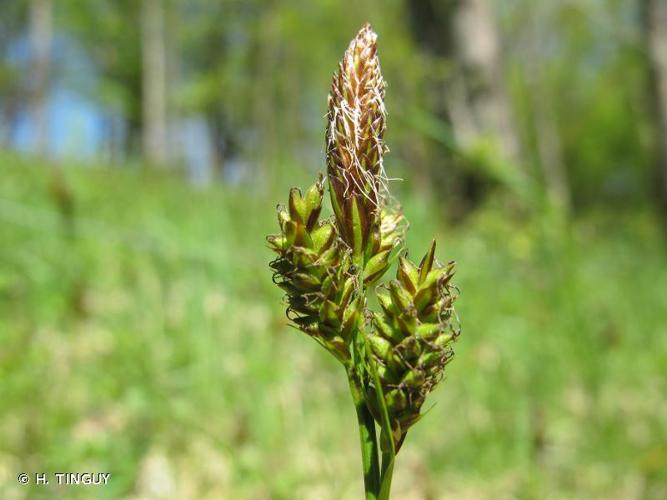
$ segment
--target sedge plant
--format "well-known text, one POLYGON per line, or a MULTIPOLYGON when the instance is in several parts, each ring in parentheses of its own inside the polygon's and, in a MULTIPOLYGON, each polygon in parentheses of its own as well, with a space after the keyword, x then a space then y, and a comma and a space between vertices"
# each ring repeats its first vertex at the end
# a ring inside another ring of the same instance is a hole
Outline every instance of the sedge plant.
POLYGON ((384 142, 386 115, 384 103, 385 87, 377 52, 377 36, 366 23, 350 43, 333 77, 328 103, 326 138, 327 175, 304 192, 291 188, 287 207, 278 206, 279 234, 268 236, 268 244, 279 255, 271 264, 275 282, 286 293, 287 313, 292 324, 314 339, 340 361, 346 372, 358 419, 366 500, 389 499, 395 457, 409 430, 421 417, 425 397, 443 377, 445 366, 453 356, 452 345, 459 335, 453 304, 458 293, 451 282, 454 272, 454 261, 442 265, 435 257, 435 240, 417 265, 408 259, 403 244, 407 223, 399 207, 390 196, 383 161, 387 149, 384 142), (333 217, 323 218, 321 213, 326 184, 333 209, 333 217), (378 284, 394 262, 398 268, 394 279, 378 284), (377 296, 378 310, 371 310, 368 299, 373 292, 377 296))

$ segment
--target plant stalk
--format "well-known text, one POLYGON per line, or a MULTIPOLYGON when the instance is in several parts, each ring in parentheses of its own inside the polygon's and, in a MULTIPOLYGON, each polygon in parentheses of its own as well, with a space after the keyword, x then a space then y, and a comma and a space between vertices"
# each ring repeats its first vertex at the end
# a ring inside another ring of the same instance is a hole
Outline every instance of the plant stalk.
POLYGON ((360 382, 354 374, 348 373, 349 382, 350 388, 356 411, 359 429, 360 440, 364 480, 365 496, 365 500, 378 500, 380 491, 380 477, 378 445, 374 420, 365 403, 364 392, 360 382))

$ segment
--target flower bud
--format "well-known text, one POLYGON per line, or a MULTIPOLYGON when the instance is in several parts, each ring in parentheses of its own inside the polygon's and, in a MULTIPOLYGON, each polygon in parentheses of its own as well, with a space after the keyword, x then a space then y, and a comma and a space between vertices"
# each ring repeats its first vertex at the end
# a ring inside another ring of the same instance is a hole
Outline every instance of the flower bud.
POLYGON ((435 249, 436 243, 434 239, 427 253, 423 258, 419 266, 419 280, 420 284, 424 282, 428 274, 431 270, 434 262, 435 249))
POLYGON ((416 291, 419 281, 419 270, 408 260, 402 256, 399 259, 399 264, 397 276, 398 279, 405 288, 412 294, 416 293, 416 291))
POLYGON ((363 280, 366 285, 370 285, 380 278, 388 268, 390 264, 389 260, 390 250, 386 250, 377 254, 369 260, 364 269, 362 276, 363 280))
POLYGON ((311 237, 313 244, 313 249, 318 252, 329 247, 335 237, 335 233, 332 225, 328 223, 325 223, 311 233, 311 237))

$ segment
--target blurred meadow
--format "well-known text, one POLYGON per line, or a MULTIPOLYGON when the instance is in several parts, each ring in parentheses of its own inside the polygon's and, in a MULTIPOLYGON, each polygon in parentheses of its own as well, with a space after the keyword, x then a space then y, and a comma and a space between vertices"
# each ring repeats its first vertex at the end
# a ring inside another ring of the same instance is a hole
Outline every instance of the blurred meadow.
POLYGON ((363 493, 356 422, 343 370, 320 346, 288 325, 280 290, 272 283, 265 235, 278 231, 274 206, 286 202, 290 186, 307 187, 324 169, 324 117, 331 76, 348 42, 366 20, 379 33, 379 51, 387 87, 388 126, 386 167, 392 190, 411 222, 407 243, 412 257, 422 255, 435 232, 440 261, 457 260, 458 311, 463 330, 443 383, 428 400, 429 413, 410 433, 397 460, 393 498, 409 500, 468 499, 667 499, 667 3, 661 0, 375 0, 364 2, 320 0, 13 0, 0 3, 0 498, 262 499, 360 499, 363 493), (19 472, 111 472, 108 486, 20 485, 19 472))

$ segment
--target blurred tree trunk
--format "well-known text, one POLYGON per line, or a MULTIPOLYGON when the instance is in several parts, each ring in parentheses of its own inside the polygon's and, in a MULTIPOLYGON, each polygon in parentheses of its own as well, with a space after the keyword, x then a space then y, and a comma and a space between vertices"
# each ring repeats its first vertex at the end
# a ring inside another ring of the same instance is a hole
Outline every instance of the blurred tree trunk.
POLYGON ((642 14, 644 31, 648 51, 650 82, 653 100, 652 107, 655 119, 657 142, 657 177, 659 181, 659 190, 658 195, 663 211, 667 217, 667 0, 642 0, 642 14))
POLYGON ((462 108, 452 115, 459 117, 454 124, 456 133, 465 143, 481 136, 497 136, 504 157, 516 165, 520 165, 520 147, 512 111, 506 88, 500 40, 488 0, 459 0, 452 13, 455 38, 455 56, 460 66, 462 79, 455 88, 459 89, 460 96, 453 96, 458 104, 452 109, 462 108))
POLYGON ((48 97, 50 82, 50 54, 52 35, 52 0, 30 0, 30 36, 32 55, 33 87, 30 98, 30 107, 32 118, 32 124, 34 128, 34 148, 37 153, 44 156, 48 153, 49 130, 48 121, 48 97))
MULTIPOLYGON (((451 127, 455 141, 464 152, 485 138, 496 139, 499 156, 509 163, 514 163, 510 167, 519 171, 522 166, 519 137, 506 87, 500 38, 487 0, 407 0, 407 8, 411 21, 413 35, 435 70, 427 76, 427 96, 425 104, 433 115, 451 127)), ((452 153, 450 148, 442 147, 433 156, 436 161, 444 159, 446 166, 431 169, 432 182, 454 202, 449 205, 449 214, 458 220, 480 202, 486 189, 494 180, 481 169, 468 169, 467 159, 452 153)))
POLYGON ((19 103, 22 99, 22 96, 14 89, 9 90, 11 91, 4 90, 7 94, 7 102, 1 107, 0 112, 2 123, 0 123, 0 148, 7 149, 12 145, 15 139, 15 132, 18 127, 19 117, 19 103))
POLYGON ((143 118, 142 141, 143 153, 145 161, 150 164, 164 166, 168 162, 166 92, 166 55, 164 35, 164 6, 162 0, 143 0, 141 33, 142 55, 142 112, 143 118))
POLYGON ((239 146, 237 138, 237 132, 233 125, 222 110, 218 109, 213 109, 205 114, 206 121, 210 136, 212 160, 212 166, 217 178, 221 180, 225 179, 229 173, 228 169, 230 162, 237 158, 239 154, 239 146))
MULTIPOLYGON (((277 14, 277 5, 275 0, 267 0, 258 20, 256 38, 257 48, 255 65, 254 102, 253 114, 259 140, 263 147, 257 149, 256 168, 267 163, 267 158, 276 158, 279 152, 280 140, 278 134, 284 132, 277 129, 277 114, 282 112, 281 103, 276 103, 276 87, 280 85, 280 76, 281 72, 276 70, 277 55, 280 48, 280 41, 278 32, 280 19, 277 14)), ((257 175, 257 179, 267 179, 270 183, 274 179, 269 179, 267 175, 273 175, 273 172, 256 171, 248 175, 257 175)))
POLYGON ((541 168, 546 194, 552 205, 567 212, 570 208, 571 196, 567 171, 564 163, 561 140, 558 128, 557 116, 553 101, 553 94, 549 89, 545 65, 546 56, 544 30, 548 28, 550 20, 543 5, 536 5, 530 17, 527 40, 524 40, 523 73, 527 86, 528 99, 535 132, 535 138, 537 162, 541 168))

